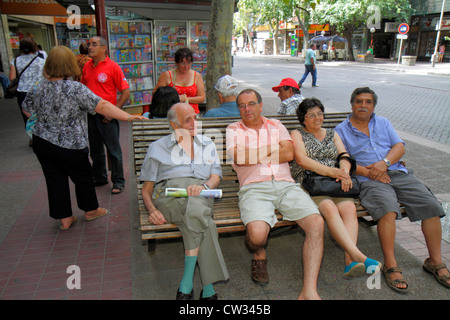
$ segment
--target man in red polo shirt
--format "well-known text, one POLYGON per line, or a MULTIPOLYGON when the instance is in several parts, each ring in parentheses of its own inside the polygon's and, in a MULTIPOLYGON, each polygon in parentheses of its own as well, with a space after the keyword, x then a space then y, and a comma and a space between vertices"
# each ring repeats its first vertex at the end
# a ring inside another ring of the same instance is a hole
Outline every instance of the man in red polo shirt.
MULTIPOLYGON (((122 153, 119 138, 119 134, 120 130, 118 121, 98 114, 94 116, 88 114, 88 129, 90 149, 90 155, 93 162, 94 178, 96 187, 108 183, 108 179, 104 146, 106 146, 110 158, 111 170, 111 179, 113 186, 111 193, 116 194, 120 193, 124 190, 125 182, 123 171, 123 164, 122 153)), ((110 59, 106 54, 107 48, 107 44, 106 40, 99 36, 95 36, 88 42, 88 55, 93 59, 86 63, 83 70, 82 82, 97 95, 120 108, 125 104, 130 95, 129 90, 129 86, 119 65, 110 59)))

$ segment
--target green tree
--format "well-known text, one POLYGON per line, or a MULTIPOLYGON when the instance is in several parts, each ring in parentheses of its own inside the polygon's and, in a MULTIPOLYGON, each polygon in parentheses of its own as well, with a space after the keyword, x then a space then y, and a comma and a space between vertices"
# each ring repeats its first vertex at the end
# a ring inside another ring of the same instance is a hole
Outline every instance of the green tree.
MULTIPOLYGON (((243 21, 247 22, 247 25, 257 26, 264 25, 268 25, 273 35, 274 53, 275 55, 279 53, 278 44, 279 27, 280 21, 290 19, 293 13, 292 8, 289 3, 283 0, 240 0, 238 6, 240 11, 240 15, 243 21)), ((253 42, 249 38, 249 42, 252 47, 252 52, 254 52, 253 42)), ((246 29, 248 36, 249 34, 249 28, 246 29)))
POLYGON ((235 13, 234 18, 234 33, 236 36, 241 35, 245 36, 248 44, 250 45, 251 51, 253 53, 255 53, 255 49, 252 37, 252 33, 256 32, 256 28, 259 24, 260 18, 259 10, 256 6, 256 1, 248 1, 242 0, 238 2, 238 6, 239 12, 235 13))
POLYGON ((292 7, 286 2, 282 0, 258 0, 257 2, 259 5, 261 17, 260 22, 264 24, 268 24, 273 35, 273 54, 275 55, 279 54, 278 39, 280 22, 292 18, 292 7))
POLYGON ((338 32, 342 32, 348 43, 350 60, 354 61, 352 38, 354 31, 362 27, 366 27, 368 23, 376 23, 380 19, 395 19, 399 21, 408 21, 411 13, 411 8, 409 0, 322 0, 314 12, 314 18, 317 23, 328 23, 336 28, 338 32))
POLYGON ((302 29, 304 37, 303 38, 303 48, 305 51, 308 47, 309 35, 309 29, 311 22, 311 18, 316 5, 321 2, 318 0, 284 0, 284 2, 288 4, 291 8, 294 16, 296 16, 300 27, 302 29))

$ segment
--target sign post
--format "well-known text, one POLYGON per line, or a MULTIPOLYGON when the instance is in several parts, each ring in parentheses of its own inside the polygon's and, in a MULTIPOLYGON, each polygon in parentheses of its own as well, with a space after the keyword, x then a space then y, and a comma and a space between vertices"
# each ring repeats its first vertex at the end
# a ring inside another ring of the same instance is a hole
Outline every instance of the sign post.
POLYGON ((409 32, 410 28, 408 24, 407 23, 403 23, 399 25, 398 30, 399 34, 397 35, 397 39, 400 39, 400 45, 398 57, 398 60, 397 67, 400 63, 400 61, 402 53, 402 47, 403 39, 407 39, 407 33, 409 32))

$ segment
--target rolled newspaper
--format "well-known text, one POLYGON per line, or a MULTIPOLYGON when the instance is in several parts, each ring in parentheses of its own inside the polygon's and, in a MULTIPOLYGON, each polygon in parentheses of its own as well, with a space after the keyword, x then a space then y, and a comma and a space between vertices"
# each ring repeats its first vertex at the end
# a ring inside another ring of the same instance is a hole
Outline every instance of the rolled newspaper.
MULTIPOLYGON (((168 197, 188 197, 186 189, 182 188, 166 188, 165 191, 165 196, 168 197)), ((200 196, 208 198, 222 198, 222 190, 220 189, 211 189, 207 190, 203 190, 200 192, 200 196)))

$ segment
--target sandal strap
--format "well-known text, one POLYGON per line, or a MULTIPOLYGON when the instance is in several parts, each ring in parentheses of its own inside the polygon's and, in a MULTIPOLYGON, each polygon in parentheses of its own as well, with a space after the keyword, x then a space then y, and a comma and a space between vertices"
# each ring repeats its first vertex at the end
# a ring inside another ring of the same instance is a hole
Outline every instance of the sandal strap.
POLYGON ((429 260, 429 258, 427 258, 424 263, 432 272, 436 272, 441 269, 447 269, 447 267, 445 263, 441 263, 436 265, 431 264, 429 260))
POLYGON ((401 268, 397 267, 393 267, 389 269, 385 269, 386 273, 390 274, 393 273, 402 273, 402 272, 401 268))
POLYGON ((440 270, 441 269, 445 269, 447 268, 445 263, 443 263, 436 265, 432 265, 433 269, 436 271, 440 270))
POLYGON ((402 279, 398 279, 392 280, 391 278, 391 282, 394 284, 406 284, 408 287, 408 284, 406 280, 402 279))

